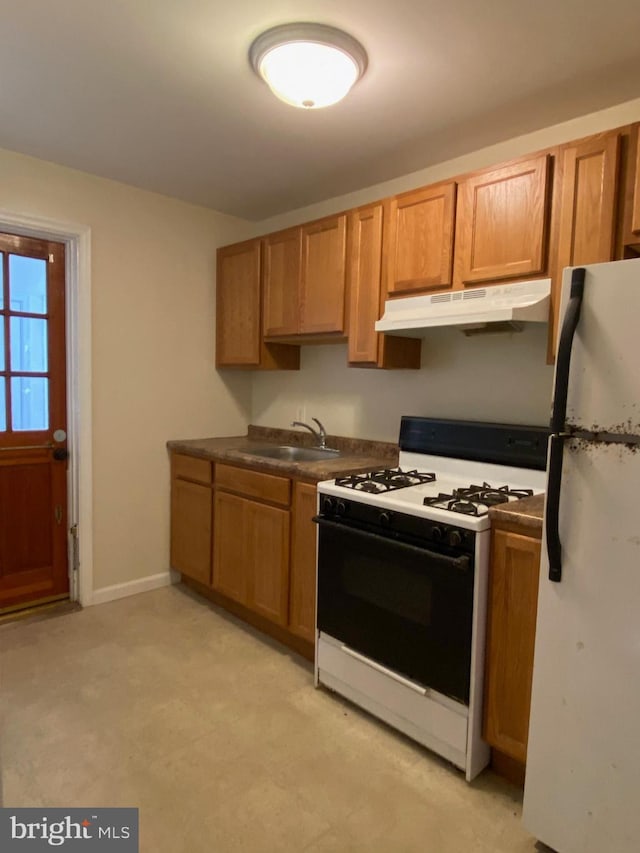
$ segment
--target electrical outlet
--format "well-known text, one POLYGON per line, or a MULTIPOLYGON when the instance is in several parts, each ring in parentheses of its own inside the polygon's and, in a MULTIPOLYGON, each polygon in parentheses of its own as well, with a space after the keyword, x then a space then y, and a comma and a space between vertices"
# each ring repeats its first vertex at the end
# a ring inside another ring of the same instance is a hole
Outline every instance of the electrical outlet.
POLYGON ((306 406, 303 404, 297 406, 296 410, 295 419, 300 422, 306 422, 306 406))

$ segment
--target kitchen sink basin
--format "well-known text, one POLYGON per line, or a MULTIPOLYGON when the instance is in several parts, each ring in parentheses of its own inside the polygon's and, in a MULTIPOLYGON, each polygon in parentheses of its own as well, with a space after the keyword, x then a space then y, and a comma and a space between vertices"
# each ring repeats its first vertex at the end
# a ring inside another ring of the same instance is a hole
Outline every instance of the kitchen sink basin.
POLYGON ((313 448, 294 446, 279 446, 269 445, 249 450, 243 451, 250 455, 277 459, 287 461, 317 461, 326 460, 339 457, 340 451, 327 448, 313 448))

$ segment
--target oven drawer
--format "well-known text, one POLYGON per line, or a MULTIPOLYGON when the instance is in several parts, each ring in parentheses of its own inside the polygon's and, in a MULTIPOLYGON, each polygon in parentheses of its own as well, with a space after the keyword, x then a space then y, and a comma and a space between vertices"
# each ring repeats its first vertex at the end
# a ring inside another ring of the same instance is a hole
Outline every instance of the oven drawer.
POLYGON ((467 707, 440 694, 427 695, 420 690, 384 672, 373 662, 368 663, 349 652, 345 646, 333 638, 321 633, 318 640, 317 665, 319 682, 334 690, 424 745, 432 749, 459 767, 465 768, 466 758, 468 711, 467 707))

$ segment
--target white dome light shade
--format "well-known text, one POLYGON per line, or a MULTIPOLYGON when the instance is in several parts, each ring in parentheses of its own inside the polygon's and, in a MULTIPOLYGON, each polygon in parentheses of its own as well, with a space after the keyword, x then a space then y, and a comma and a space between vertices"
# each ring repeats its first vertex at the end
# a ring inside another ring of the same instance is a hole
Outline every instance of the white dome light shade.
POLYGON ((274 28, 264 33, 255 40, 250 49, 250 60, 257 73, 262 76, 276 96, 288 104, 301 108, 314 109, 325 107, 335 103, 343 98, 366 69, 366 52, 356 40, 339 30, 328 26, 312 24, 293 24, 274 28))

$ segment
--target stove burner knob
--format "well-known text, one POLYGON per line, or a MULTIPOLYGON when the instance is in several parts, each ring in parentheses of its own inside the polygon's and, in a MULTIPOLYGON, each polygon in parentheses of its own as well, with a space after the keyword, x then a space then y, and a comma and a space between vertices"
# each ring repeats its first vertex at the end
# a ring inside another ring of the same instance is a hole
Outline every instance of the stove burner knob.
POLYGON ((344 515, 346 512, 346 505, 344 501, 342 500, 338 500, 336 506, 336 515, 344 515))
POLYGON ((431 530, 431 539, 437 542, 443 539, 443 529, 437 526, 434 526, 431 530))
POLYGON ((326 512, 332 512, 334 508, 334 500, 330 497, 325 497, 323 503, 323 510, 326 512))
POLYGON ((388 526, 391 522, 392 517, 392 513, 384 511, 380 513, 378 520, 380 524, 384 526, 388 526))
POLYGON ((462 536, 460 532, 456 530, 454 530, 449 533, 448 542, 451 547, 459 547, 462 543, 462 536))

